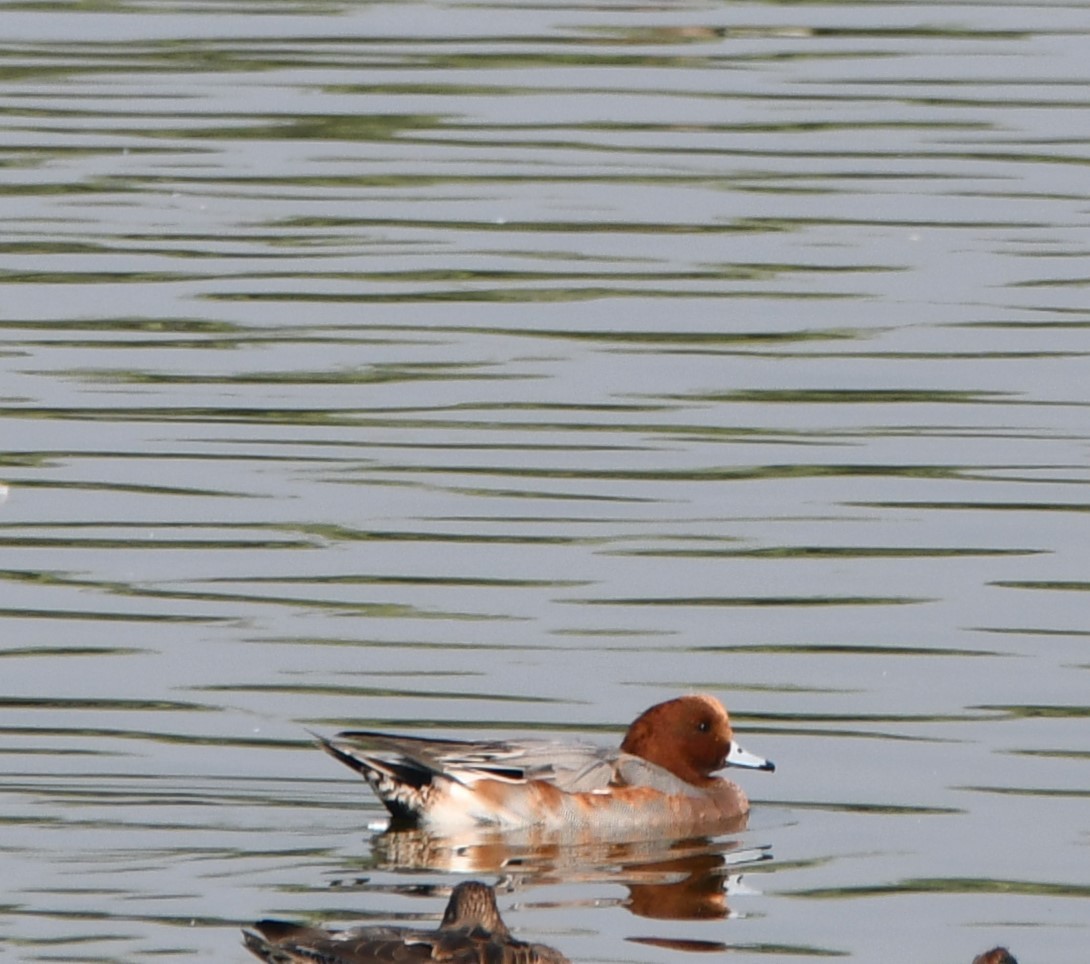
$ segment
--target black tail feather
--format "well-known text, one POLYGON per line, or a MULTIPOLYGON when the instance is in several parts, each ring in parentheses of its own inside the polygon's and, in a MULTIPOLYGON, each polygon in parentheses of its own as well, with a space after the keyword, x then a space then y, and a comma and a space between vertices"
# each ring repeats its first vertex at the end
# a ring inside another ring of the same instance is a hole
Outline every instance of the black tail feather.
POLYGON ((392 779, 397 782, 418 789, 431 784, 435 771, 422 763, 405 758, 395 760, 362 754, 358 756, 341 748, 330 740, 318 734, 313 734, 323 749, 336 759, 363 775, 369 782, 392 779))

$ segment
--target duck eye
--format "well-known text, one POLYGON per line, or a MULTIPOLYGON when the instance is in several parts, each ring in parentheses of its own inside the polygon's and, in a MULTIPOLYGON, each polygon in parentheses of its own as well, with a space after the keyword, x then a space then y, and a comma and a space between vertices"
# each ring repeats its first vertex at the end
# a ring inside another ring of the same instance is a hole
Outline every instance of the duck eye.
POLYGON ((708 721, 702 719, 697 726, 698 730, 702 733, 706 733, 710 731, 710 725, 708 721))

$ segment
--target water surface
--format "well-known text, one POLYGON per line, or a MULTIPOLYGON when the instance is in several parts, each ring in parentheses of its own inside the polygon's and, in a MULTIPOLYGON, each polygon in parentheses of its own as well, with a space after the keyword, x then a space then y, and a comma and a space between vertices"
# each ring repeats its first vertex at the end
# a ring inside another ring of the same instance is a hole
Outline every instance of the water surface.
POLYGON ((246 960, 236 927, 264 917, 433 921, 461 875, 506 876, 500 905, 519 936, 556 945, 575 961, 685 961, 701 949, 753 960, 963 961, 1000 942, 1029 962, 1081 963, 1086 945, 1088 533, 1087 97, 1088 12, 1078 4, 348 3, 7 3, 0 54, 4 236, 0 243, 0 480, 0 642, 6 951, 20 961, 246 960), (312 748, 305 731, 367 727, 456 736, 562 733, 610 742, 650 703, 697 689, 727 702, 746 748, 777 760, 777 774, 742 774, 755 807, 746 832, 707 840, 555 852, 521 842, 478 842, 459 865, 421 843, 376 833, 382 810, 360 781, 312 748))

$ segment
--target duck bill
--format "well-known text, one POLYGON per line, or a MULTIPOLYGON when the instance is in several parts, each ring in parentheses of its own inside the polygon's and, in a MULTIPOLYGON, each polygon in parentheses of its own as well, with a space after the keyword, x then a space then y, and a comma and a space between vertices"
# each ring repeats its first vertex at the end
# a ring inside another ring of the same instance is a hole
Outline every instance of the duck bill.
POLYGON ((737 743, 732 741, 724 765, 728 767, 732 766, 769 771, 775 771, 775 764, 771 761, 752 754, 740 747, 737 743))

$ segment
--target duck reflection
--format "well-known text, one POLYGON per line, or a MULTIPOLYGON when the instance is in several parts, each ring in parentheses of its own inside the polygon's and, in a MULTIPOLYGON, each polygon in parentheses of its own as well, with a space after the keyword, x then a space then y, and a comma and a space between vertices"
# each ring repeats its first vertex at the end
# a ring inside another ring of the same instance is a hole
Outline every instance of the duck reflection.
POLYGON ((628 899, 624 903, 633 914, 646 918, 670 920, 699 920, 729 917, 727 893, 731 878, 726 871, 726 861, 724 855, 716 853, 694 853, 671 860, 660 861, 640 868, 647 880, 643 882, 626 882, 629 892, 628 899))
POLYGON ((495 874, 504 877, 512 888, 559 883, 606 882, 625 885, 629 896, 617 902, 639 917, 669 920, 704 920, 729 917, 728 895, 738 882, 737 870, 772 858, 767 847, 742 847, 739 841, 700 837, 682 840, 606 842, 599 839, 577 841, 545 836, 480 833, 455 837, 435 836, 420 828, 387 831, 373 840, 373 856, 381 869, 401 872, 425 869, 450 873, 495 874))

